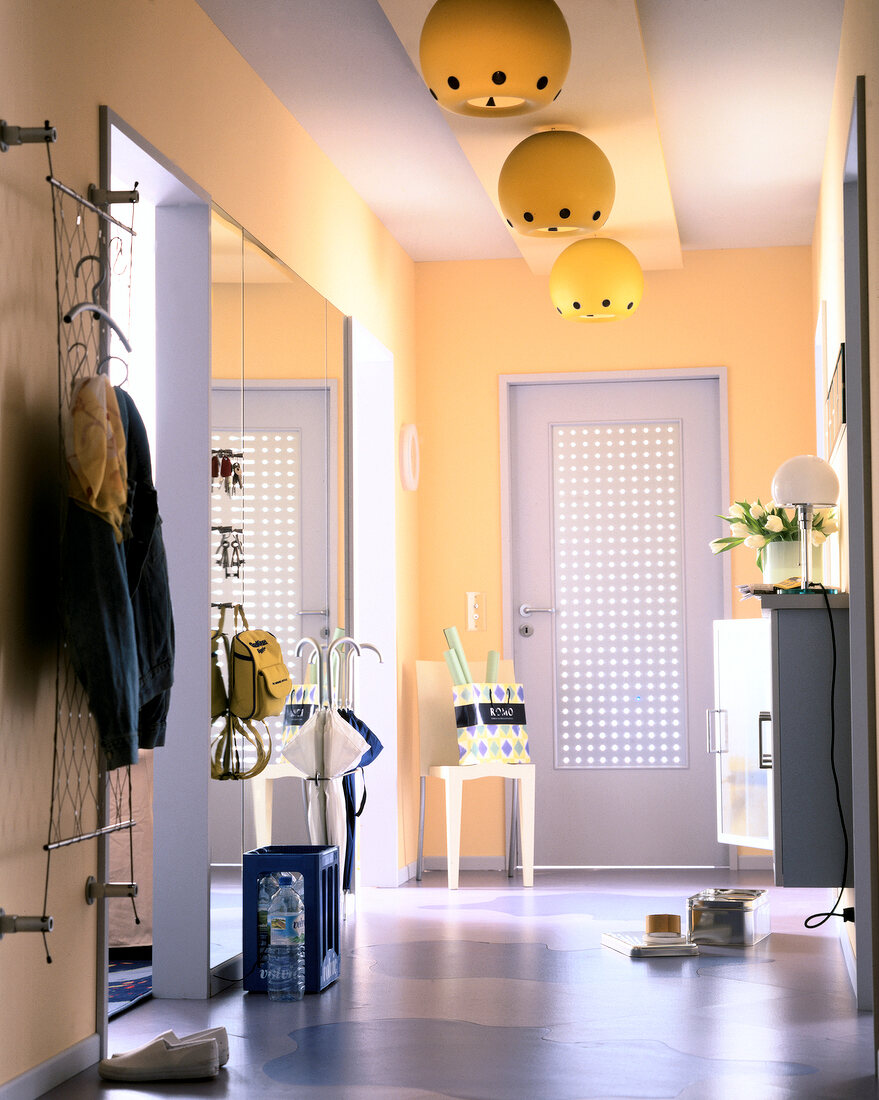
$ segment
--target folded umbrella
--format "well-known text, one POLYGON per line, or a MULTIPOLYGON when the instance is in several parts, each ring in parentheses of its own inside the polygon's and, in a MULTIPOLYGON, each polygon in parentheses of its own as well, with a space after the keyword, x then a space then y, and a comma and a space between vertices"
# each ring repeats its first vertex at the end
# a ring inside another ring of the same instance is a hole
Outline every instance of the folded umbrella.
POLYGON ((340 852, 340 866, 344 862, 346 843, 344 800, 339 777, 356 766, 369 747, 362 735, 333 708, 325 705, 305 722, 282 750, 282 755, 291 765, 295 773, 306 780, 306 798, 309 835, 314 844, 338 844, 340 852))
MULTIPOLYGON (((345 775, 342 780, 345 805, 346 823, 346 856, 342 868, 342 878, 343 890, 351 890, 354 862, 354 841, 356 829, 356 821, 363 811, 366 803, 366 789, 365 780, 359 808, 356 804, 356 770, 345 775)), ((368 748, 359 761, 357 768, 363 768, 373 761, 383 749, 383 745, 375 733, 350 709, 342 708, 339 713, 358 731, 367 743, 368 748)))

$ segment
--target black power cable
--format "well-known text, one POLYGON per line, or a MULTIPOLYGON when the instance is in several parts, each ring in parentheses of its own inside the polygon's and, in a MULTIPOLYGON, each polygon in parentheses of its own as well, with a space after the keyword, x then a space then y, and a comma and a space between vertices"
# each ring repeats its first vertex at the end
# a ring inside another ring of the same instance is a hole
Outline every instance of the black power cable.
POLYGON ((825 913, 815 913, 805 919, 804 926, 809 929, 821 927, 832 915, 846 920, 854 920, 853 909, 847 908, 840 912, 836 911, 846 888, 849 860, 849 840, 841 798, 839 780, 835 762, 835 743, 836 735, 835 712, 835 694, 837 670, 837 650, 834 624, 827 591, 823 584, 814 583, 813 587, 820 588, 826 608, 830 630, 832 649, 832 664, 830 702, 830 720, 831 724, 830 749, 830 763, 834 784, 836 801, 843 838, 844 857, 841 884, 837 898, 831 910, 825 913))

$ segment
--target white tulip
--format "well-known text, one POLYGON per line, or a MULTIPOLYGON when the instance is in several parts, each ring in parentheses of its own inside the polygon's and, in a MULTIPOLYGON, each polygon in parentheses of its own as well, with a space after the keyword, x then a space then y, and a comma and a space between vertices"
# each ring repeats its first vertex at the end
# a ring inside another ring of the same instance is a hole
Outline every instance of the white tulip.
POLYGON ((755 502, 750 508, 749 511, 752 518, 756 519, 760 519, 766 514, 764 508, 759 503, 755 502))
POLYGON ((744 518, 746 514, 745 510, 740 504, 734 503, 729 506, 729 515, 744 518))
POLYGON ((770 500, 765 506, 767 511, 768 512, 776 510, 777 506, 774 500, 770 500))
POLYGON ((823 518, 822 529, 826 536, 838 531, 838 524, 835 518, 826 513, 823 518))
POLYGON ((782 531, 784 526, 781 517, 774 515, 768 515, 766 521, 765 526, 767 530, 773 533, 778 533, 782 531))
POLYGON ((745 538, 750 534, 750 531, 746 524, 742 523, 733 523, 730 527, 730 534, 736 537, 745 538))
POLYGON ((724 551, 726 549, 726 545, 719 539, 710 541, 709 546, 713 554, 717 554, 724 551))
POLYGON ((816 530, 812 530, 811 535, 811 544, 816 547, 821 545, 826 540, 826 536, 821 532, 816 530))
POLYGON ((749 535, 744 541, 744 545, 751 549, 759 550, 763 548, 767 541, 763 535, 749 535))

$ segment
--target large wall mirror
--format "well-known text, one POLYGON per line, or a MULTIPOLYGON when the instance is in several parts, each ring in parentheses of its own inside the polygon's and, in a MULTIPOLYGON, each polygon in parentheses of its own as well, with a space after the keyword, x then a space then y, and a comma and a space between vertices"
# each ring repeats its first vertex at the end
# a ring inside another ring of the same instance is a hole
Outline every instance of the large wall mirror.
MULTIPOLYGON (((293 653, 300 639, 310 637, 325 645, 343 619, 342 524, 344 340, 345 317, 226 215, 214 208, 211 220, 211 375, 211 630, 217 630, 224 612, 224 633, 230 638, 236 628, 231 605, 242 604, 250 627, 266 629, 276 635, 294 683, 304 683, 309 672, 293 653)), ((286 774, 278 755, 283 739, 283 718, 268 719, 273 744, 272 759, 265 771, 251 780, 212 780, 209 793, 209 828, 211 879, 211 966, 214 971, 241 952, 241 853, 266 843, 307 844, 301 780, 286 774)), ((239 740, 243 768, 255 760, 255 751, 239 740)), ((215 738, 224 732, 221 718, 211 730, 215 738)))
MULTIPOLYGON (((241 976, 241 853, 265 843, 308 843, 301 784, 283 764, 271 764, 261 779, 218 781, 208 778, 208 702, 208 628, 218 627, 218 602, 243 603, 250 624, 276 633, 295 681, 306 675, 292 651, 303 636, 325 645, 346 622, 355 636, 375 644, 385 662, 370 652, 354 675, 359 708, 386 748, 368 770, 369 806, 358 824, 357 871, 362 886, 389 886, 398 882, 394 529, 395 457, 393 356, 370 333, 337 310, 230 218, 211 206, 210 196, 112 112, 102 108, 103 185, 121 189, 140 179, 138 266, 144 284, 135 295, 148 398, 137 397, 143 410, 155 400, 155 464, 173 592, 179 663, 167 744, 133 770, 138 926, 128 898, 109 902, 111 930, 99 926, 100 967, 106 967, 106 945, 151 949, 154 996, 201 998, 241 976), (241 485, 207 476, 213 449, 239 455, 241 485), (212 527, 241 527, 241 542, 223 565, 222 534, 212 527), (206 657, 198 675, 193 663, 200 652, 206 657)), ((130 869, 128 837, 118 836, 108 857, 114 880, 127 881, 130 869)), ((106 983, 99 980, 98 1018, 106 1017, 106 983)), ((274 759, 283 741, 282 725, 272 727, 274 759)), ((236 626, 228 612, 224 628, 231 634, 236 626)))

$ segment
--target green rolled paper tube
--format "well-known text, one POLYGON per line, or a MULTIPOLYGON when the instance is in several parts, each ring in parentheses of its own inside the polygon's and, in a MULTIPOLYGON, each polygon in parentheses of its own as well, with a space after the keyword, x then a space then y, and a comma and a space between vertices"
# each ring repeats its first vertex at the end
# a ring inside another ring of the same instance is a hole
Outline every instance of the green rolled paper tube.
POLYGON ((458 633, 457 628, 453 626, 449 628, 444 629, 444 635, 449 646, 455 653, 458 659, 460 666, 465 678, 461 683, 468 683, 472 682, 469 668, 458 633))
POLYGON ((497 682, 499 659, 499 652, 495 650, 490 650, 487 656, 486 671, 486 683, 492 683, 497 682))
POLYGON ((469 682, 465 679, 457 656, 452 649, 445 651, 444 656, 453 681, 455 686, 469 682))

